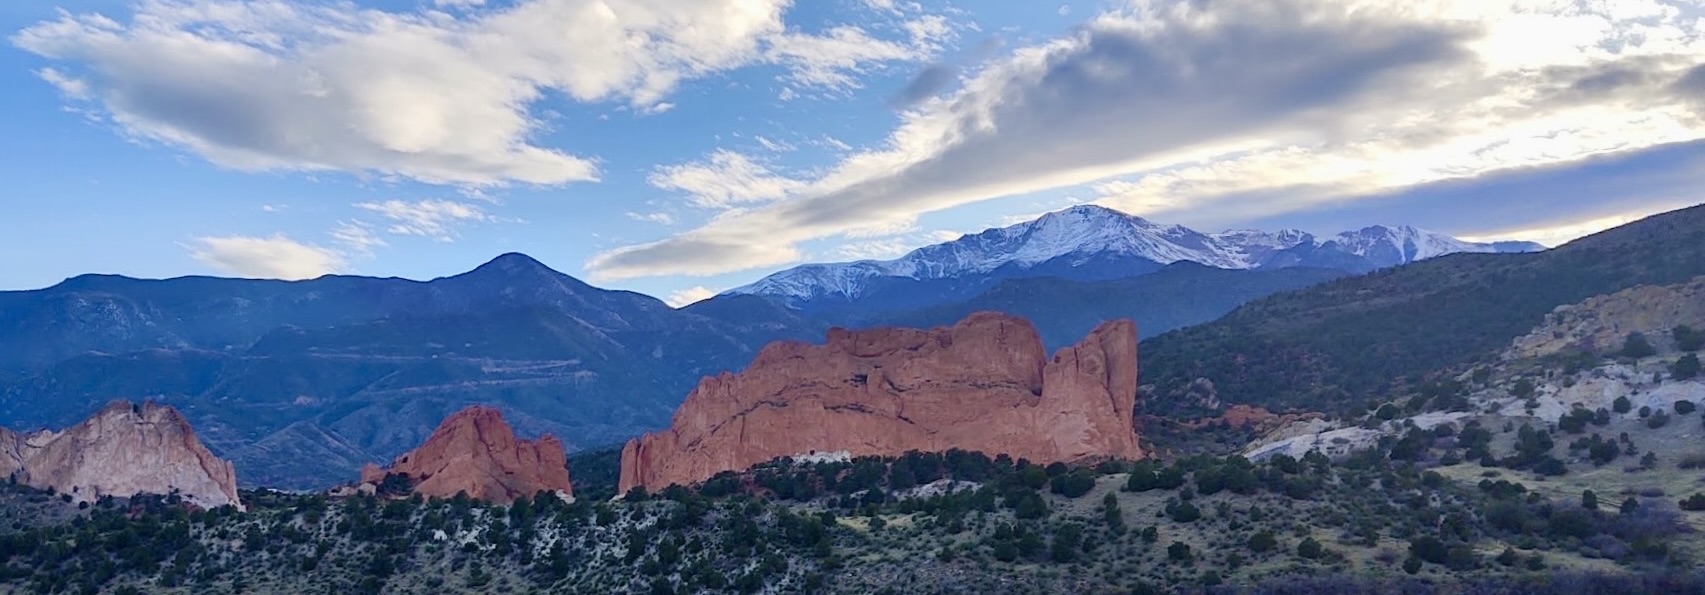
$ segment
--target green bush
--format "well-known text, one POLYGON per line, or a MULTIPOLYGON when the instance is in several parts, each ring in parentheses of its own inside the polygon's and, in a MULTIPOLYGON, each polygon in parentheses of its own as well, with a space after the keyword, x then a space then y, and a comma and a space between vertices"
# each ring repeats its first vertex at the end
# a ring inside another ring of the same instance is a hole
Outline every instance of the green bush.
POLYGON ((1705 346, 1705 333, 1694 329, 1686 325, 1679 325, 1673 328, 1673 337, 1678 349, 1685 352, 1693 352, 1698 351, 1705 346))
POLYGON ((1251 535, 1247 543, 1248 548, 1252 551, 1258 553, 1263 553, 1271 550, 1276 547, 1277 543, 1276 537, 1271 531, 1263 530, 1251 535))
POLYGON ((1696 353, 1687 353, 1676 361, 1672 366, 1671 371, 1672 376, 1677 380, 1689 380, 1698 377, 1701 371, 1701 363, 1696 353))
POLYGON ((1679 501, 1679 506, 1682 510, 1689 511, 1705 511, 1705 493, 1696 493, 1690 497, 1679 501))
POLYGON ((1643 333, 1633 332, 1628 335, 1620 352, 1623 357, 1638 359, 1652 356, 1656 354, 1656 350, 1650 343, 1643 333))
POLYGON ((1297 555, 1305 559, 1318 559, 1323 553, 1324 549, 1320 543, 1311 537, 1307 537, 1297 545, 1297 555))

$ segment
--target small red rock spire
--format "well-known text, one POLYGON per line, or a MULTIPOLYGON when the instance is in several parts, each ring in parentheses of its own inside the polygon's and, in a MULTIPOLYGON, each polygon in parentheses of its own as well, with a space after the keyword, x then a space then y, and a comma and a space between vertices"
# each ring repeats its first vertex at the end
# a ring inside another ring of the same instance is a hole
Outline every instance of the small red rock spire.
POLYGON ((414 484, 413 491, 428 497, 450 498, 463 491, 471 498, 489 502, 508 503, 522 497, 531 497, 540 491, 554 491, 566 497, 572 495, 564 447, 557 438, 546 435, 535 441, 517 440, 511 428, 496 409, 483 406, 471 406, 447 417, 420 447, 397 458, 387 470, 371 464, 362 470, 362 482, 378 484, 389 473, 406 474, 414 484))

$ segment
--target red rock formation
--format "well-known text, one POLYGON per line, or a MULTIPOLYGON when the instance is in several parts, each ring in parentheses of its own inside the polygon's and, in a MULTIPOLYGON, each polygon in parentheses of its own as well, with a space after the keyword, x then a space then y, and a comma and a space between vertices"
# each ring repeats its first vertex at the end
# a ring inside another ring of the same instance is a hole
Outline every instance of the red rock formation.
POLYGON ((165 495, 176 492, 190 503, 209 508, 228 504, 241 508, 233 464, 216 457, 201 444, 187 421, 174 408, 149 402, 138 405, 120 401, 112 403, 84 422, 59 432, 44 430, 29 435, 0 431, 0 475, 15 477, 20 483, 71 495, 76 502, 93 501, 104 495, 128 497, 140 494, 165 495))
POLYGON ((496 409, 475 405, 462 410, 445 419, 423 445, 396 459, 387 470, 369 463, 361 472, 363 483, 379 484, 388 473, 404 474, 412 480, 414 492, 429 497, 450 498, 463 491, 471 498, 489 502, 508 503, 522 497, 531 497, 541 490, 556 492, 565 497, 572 495, 564 447, 560 441, 548 435, 533 441, 517 440, 511 428, 496 409))
POLYGON ((701 481, 723 470, 742 470, 777 457, 843 451, 851 455, 899 455, 909 450, 940 451, 956 448, 1028 459, 1034 462, 1072 461, 1104 457, 1142 457, 1132 419, 1136 389, 1136 330, 1130 320, 1104 323, 1078 345, 1060 350, 1049 360, 1035 330, 1027 321, 1002 314, 981 311, 952 326, 926 330, 891 328, 856 331, 830 329, 825 346, 782 341, 765 347, 744 372, 704 378, 678 410, 669 429, 630 441, 623 451, 620 490, 641 486, 653 489, 701 481))

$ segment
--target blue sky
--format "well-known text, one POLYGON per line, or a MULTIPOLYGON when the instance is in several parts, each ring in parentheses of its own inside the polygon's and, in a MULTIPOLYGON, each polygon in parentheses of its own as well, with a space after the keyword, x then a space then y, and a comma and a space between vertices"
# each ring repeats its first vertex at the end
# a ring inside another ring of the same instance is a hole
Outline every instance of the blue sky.
POLYGON ((504 252, 521 251, 589 282, 683 300, 748 282, 792 263, 898 256, 906 250, 1086 201, 1211 231, 1232 227, 1296 227, 1323 234, 1374 223, 1413 224, 1474 239, 1530 239, 1553 244, 1644 215, 1698 203, 1705 153, 1705 36, 1698 2, 1537 3, 1435 0, 1396 10, 1381 2, 1276 0, 924 3, 860 0, 791 3, 780 0, 392 0, 360 3, 209 0, 85 1, 0 4, 0 117, 8 134, 0 135, 0 289, 38 288, 86 271, 157 277, 197 274, 303 278, 331 272, 427 278, 461 272, 504 252))

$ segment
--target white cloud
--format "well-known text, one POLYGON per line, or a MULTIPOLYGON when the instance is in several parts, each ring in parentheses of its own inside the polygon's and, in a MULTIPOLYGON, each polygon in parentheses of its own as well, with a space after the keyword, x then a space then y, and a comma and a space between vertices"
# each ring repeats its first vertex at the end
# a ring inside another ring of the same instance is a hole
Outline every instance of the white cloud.
POLYGON ((804 34, 784 34, 773 39, 767 53, 769 59, 790 69, 786 80, 797 85, 842 90, 861 87, 857 77, 874 64, 918 60, 928 56, 923 48, 873 37, 861 27, 844 25, 827 30, 824 35, 804 34))
POLYGON ((465 223, 491 221, 495 220, 479 207, 468 203, 438 199, 430 199, 412 202, 397 200, 378 202, 359 203, 353 206, 377 213, 392 222, 386 231, 393 234, 429 237, 444 242, 454 241, 454 227, 465 223))
POLYGON ((633 220, 655 223, 663 225, 672 225, 675 221, 674 216, 667 212, 649 212, 643 213, 630 211, 625 213, 626 216, 633 220))
POLYGON ((704 161, 657 167, 648 178, 648 183, 660 189, 686 193, 689 202, 695 206, 711 208, 727 208, 746 203, 771 201, 782 198, 805 187, 805 183, 775 173, 763 165, 742 154, 727 150, 716 150, 704 161))
POLYGON ((697 286, 677 291, 671 293, 664 301, 671 306, 677 308, 683 307, 715 296, 717 292, 702 286, 697 286))
POLYGON ((295 241, 282 235, 267 237, 231 236, 197 238, 190 248, 192 257, 201 262, 222 272, 244 277, 295 280, 314 278, 339 271, 344 266, 344 260, 336 251, 295 241))
POLYGON ((753 138, 760 146, 769 151, 777 153, 782 153, 794 151, 796 147, 790 143, 783 141, 773 140, 761 135, 758 135, 753 138))
POLYGON ((98 102, 124 134, 190 150, 220 165, 241 170, 337 171, 395 176, 430 183, 483 186, 517 183, 552 185, 599 179, 595 160, 539 144, 543 120, 532 113, 535 102, 555 93, 581 103, 619 101, 644 114, 662 113, 676 105, 664 100, 682 82, 756 64, 780 64, 793 84, 831 90, 858 87, 857 76, 878 64, 921 58, 943 34, 942 24, 919 15, 906 43, 873 37, 859 26, 842 25, 817 34, 789 30, 782 18, 790 0, 525 0, 493 7, 480 0, 436 0, 434 6, 456 8, 457 15, 433 9, 393 13, 345 2, 293 2, 282 0, 147 0, 124 22, 94 13, 61 12, 58 19, 29 26, 9 38, 15 46, 80 70, 42 69, 39 75, 69 96, 98 102))
POLYGON ((787 200, 722 216, 663 241, 611 250, 587 262, 596 279, 671 274, 709 275, 798 261, 800 242, 914 221, 919 214, 990 199, 1106 181, 1100 201, 1138 214, 1215 212, 1249 219, 1451 179, 1480 177, 1519 168, 1548 167, 1705 137, 1705 120, 1692 92, 1705 86, 1705 37, 1701 12, 1627 5, 1436 0, 1395 8, 1373 0, 1306 1, 1226 0, 1211 2, 1156 0, 1137 3, 1131 10, 1100 16, 1072 36, 1017 51, 974 74, 952 96, 928 98, 906 112, 883 146, 851 155, 787 200))
POLYGON ((86 100, 90 98, 90 90, 87 82, 70 76, 58 70, 51 68, 44 68, 37 71, 38 77, 47 82, 68 98, 78 100, 86 100))
POLYGON ((341 221, 328 232, 337 242, 350 252, 362 255, 371 256, 373 248, 389 245, 377 235, 369 224, 359 221, 341 221))

